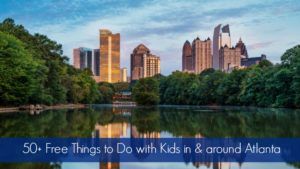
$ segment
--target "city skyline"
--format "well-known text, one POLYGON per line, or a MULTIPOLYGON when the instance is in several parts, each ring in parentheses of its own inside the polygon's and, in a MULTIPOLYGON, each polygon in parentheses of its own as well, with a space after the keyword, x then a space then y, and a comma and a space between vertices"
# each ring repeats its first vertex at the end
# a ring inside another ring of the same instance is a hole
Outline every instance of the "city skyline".
POLYGON ((77 1, 70 2, 62 1, 53 2, 41 1, 3 1, 0 8, 0 19, 2 20, 8 17, 14 18, 18 24, 23 24, 32 33, 38 32, 44 34, 62 44, 64 50, 64 54, 70 58, 70 64, 73 63, 72 56, 73 48, 82 47, 88 47, 94 49, 99 46, 98 38, 94 38, 98 33, 99 28, 105 28, 109 29, 113 32, 118 32, 122 35, 121 44, 121 67, 130 67, 130 55, 135 46, 141 43, 151 47, 151 51, 161 57, 162 74, 167 75, 176 70, 181 70, 182 44, 187 40, 199 36, 201 40, 210 37, 212 40, 214 27, 219 24, 230 24, 230 31, 235 33, 230 37, 233 43, 238 42, 240 36, 247 46, 249 57, 258 57, 263 53, 267 55, 269 60, 275 63, 280 62, 280 57, 286 49, 294 46, 300 42, 297 28, 300 24, 297 20, 300 14, 300 1, 270 1, 266 2, 254 1, 229 1, 224 1, 204 2, 192 1, 188 3, 177 1, 166 1, 162 2, 154 1, 133 2, 123 1, 119 2, 77 1), (88 10, 97 7, 104 10, 88 10), (36 8, 26 8, 30 6, 36 6, 36 8), (200 10, 195 10, 196 6, 200 10), (60 9, 64 6, 64 10, 60 9))

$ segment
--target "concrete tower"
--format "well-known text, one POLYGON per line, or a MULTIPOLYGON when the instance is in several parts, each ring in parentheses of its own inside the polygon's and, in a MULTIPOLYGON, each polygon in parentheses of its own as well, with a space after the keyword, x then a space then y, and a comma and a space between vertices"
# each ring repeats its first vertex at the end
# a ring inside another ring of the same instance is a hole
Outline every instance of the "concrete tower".
POLYGON ((219 51, 221 47, 225 47, 226 46, 231 47, 231 40, 230 29, 228 24, 222 27, 222 25, 220 24, 216 26, 214 30, 213 41, 213 68, 217 70, 220 68, 220 60, 219 51))

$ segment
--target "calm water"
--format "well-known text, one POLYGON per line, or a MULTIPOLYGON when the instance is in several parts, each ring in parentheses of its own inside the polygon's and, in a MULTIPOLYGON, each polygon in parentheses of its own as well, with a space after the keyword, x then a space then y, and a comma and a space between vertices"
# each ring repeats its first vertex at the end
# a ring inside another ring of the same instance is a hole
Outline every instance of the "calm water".
MULTIPOLYGON (((124 137, 147 138, 182 137, 300 137, 300 110, 275 109, 235 108, 214 107, 216 108, 200 107, 174 106, 167 106, 156 108, 113 108, 109 106, 95 105, 88 109, 74 110, 60 110, 46 111, 39 113, 18 113, 0 114, 0 132, 2 137, 81 137, 120 138, 124 137)), ((300 168, 300 164, 274 163, 213 163, 100 163, 73 163, 51 164, 43 164, 20 163, 16 164, 0 164, 0 168, 10 169, 30 169, 34 168, 43 169, 53 168, 72 169, 144 169, 170 169, 168 168, 181 169, 209 168, 216 169, 237 168, 248 169, 273 169, 300 168)))

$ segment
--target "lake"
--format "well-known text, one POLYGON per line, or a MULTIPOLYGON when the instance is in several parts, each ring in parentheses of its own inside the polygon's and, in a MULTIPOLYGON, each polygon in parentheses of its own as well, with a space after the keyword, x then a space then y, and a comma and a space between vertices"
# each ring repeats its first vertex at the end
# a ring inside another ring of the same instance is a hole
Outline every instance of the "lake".
MULTIPOLYGON (((149 108, 137 107, 113 107, 109 105, 91 105, 90 108, 73 110, 49 110, 41 112, 32 112, 4 113, 0 114, 0 129, 1 137, 88 137, 111 138, 159 138, 182 137, 245 137, 256 138, 300 137, 300 110, 280 109, 266 109, 234 107, 207 107, 185 106, 162 106, 149 108)), ((228 168, 257 169, 281 169, 300 168, 300 164, 276 163, 68 163, 56 164, 34 163, 22 163, 6 164, 0 164, 0 168, 10 169, 23 168, 30 169, 34 168, 39 169, 55 168, 70 169, 141 169, 165 169, 169 168, 180 169, 192 169, 199 168, 224 169, 228 168)))

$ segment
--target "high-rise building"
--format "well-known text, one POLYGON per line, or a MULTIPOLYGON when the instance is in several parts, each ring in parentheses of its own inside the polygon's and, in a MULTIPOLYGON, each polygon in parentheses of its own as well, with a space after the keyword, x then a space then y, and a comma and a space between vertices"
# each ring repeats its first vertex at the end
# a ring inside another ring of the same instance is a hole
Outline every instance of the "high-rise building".
POLYGON ((122 68, 121 71, 121 82, 127 82, 127 68, 122 68))
POLYGON ((151 77, 155 75, 160 74, 160 58, 158 56, 152 55, 144 55, 143 58, 144 63, 143 66, 144 70, 143 68, 143 73, 144 73, 143 77, 151 77))
POLYGON ((150 77, 160 73, 160 59, 158 56, 152 55, 150 51, 144 44, 140 44, 134 49, 132 54, 131 55, 131 67, 130 71, 131 75, 131 80, 137 80, 141 78, 150 77))
POLYGON ((100 59, 100 56, 99 49, 94 49, 94 50, 87 48, 80 47, 80 48, 73 49, 73 63, 75 68, 79 69, 83 69, 87 68, 91 70, 93 74, 93 77, 96 82, 99 82, 100 68, 99 69, 100 63, 99 64, 100 59))
POLYGON ((240 38, 238 43, 237 43, 235 47, 237 47, 241 49, 241 57, 244 58, 248 58, 248 55, 246 46, 243 42, 241 38, 240 38))
POLYGON ((87 68, 91 70, 93 73, 94 74, 93 56, 92 49, 81 47, 79 48, 73 49, 73 63, 75 68, 79 69, 83 69, 87 68))
POLYGON ((215 27, 214 31, 213 40, 213 68, 217 70, 220 68, 220 64, 219 62, 220 60, 219 51, 221 47, 225 47, 226 44, 229 47, 231 47, 231 38, 229 25, 222 26, 220 23, 219 25, 215 27))
POLYGON ((192 45, 192 56, 194 64, 193 63, 194 71, 196 74, 200 73, 204 70, 212 67, 212 63, 211 46, 211 41, 209 38, 203 41, 200 40, 198 36, 193 42, 192 45))
POLYGON ((194 70, 194 63, 192 55, 192 47, 189 41, 188 40, 184 43, 182 51, 182 71, 189 72, 193 72, 194 70))
POLYGON ((120 80, 120 33, 114 34, 111 31, 104 29, 100 29, 100 81, 113 83, 121 81, 120 80))
POLYGON ((94 68, 95 72, 94 75, 96 76, 100 76, 100 50, 99 49, 95 49, 93 50, 94 60, 94 68))
POLYGON ((236 68, 240 68, 241 66, 241 49, 237 47, 238 48, 229 48, 226 44, 225 47, 221 47, 221 49, 219 51, 220 60, 219 61, 220 65, 219 69, 225 72, 230 72, 234 69, 236 68))

